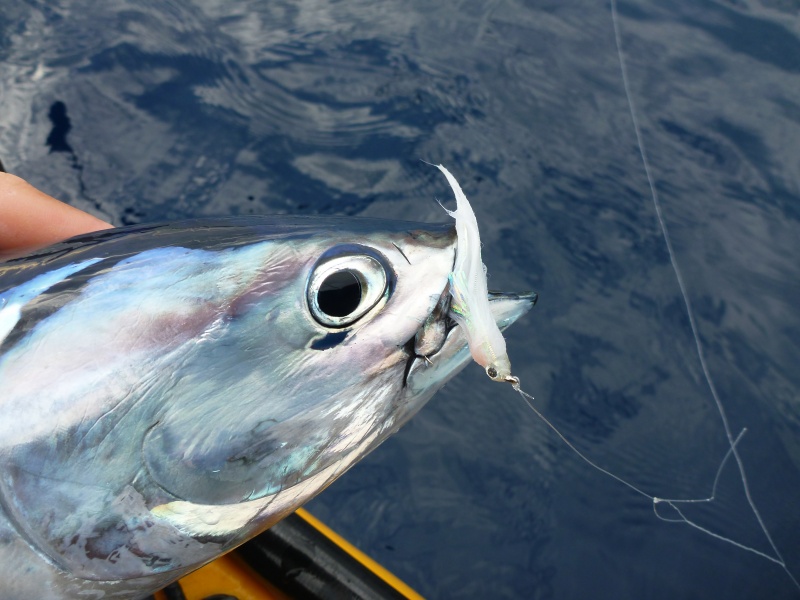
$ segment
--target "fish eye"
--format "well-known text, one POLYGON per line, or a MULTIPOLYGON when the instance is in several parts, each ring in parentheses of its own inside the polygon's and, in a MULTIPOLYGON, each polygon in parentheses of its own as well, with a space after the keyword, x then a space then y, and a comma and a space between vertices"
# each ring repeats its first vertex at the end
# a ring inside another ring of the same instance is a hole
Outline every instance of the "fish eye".
POLYGON ((321 261, 315 267, 309 280, 307 299, 311 314, 322 325, 335 328, 348 326, 362 317, 382 299, 387 287, 387 274, 383 265, 375 257, 367 255, 344 255, 321 261))
POLYGON ((358 277, 351 270, 347 269, 332 274, 324 279, 317 294, 317 302, 321 312, 334 317, 344 317, 354 312, 361 302, 362 290, 358 277))

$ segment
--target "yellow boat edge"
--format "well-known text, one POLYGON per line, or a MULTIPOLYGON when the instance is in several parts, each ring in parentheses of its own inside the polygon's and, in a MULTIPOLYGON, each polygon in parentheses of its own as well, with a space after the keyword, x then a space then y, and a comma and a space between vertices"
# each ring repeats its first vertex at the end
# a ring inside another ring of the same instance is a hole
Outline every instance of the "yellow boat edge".
MULTIPOLYGON (((291 596, 281 591, 240 558, 235 550, 226 554, 179 580, 180 585, 186 600, 202 600, 215 595, 226 595, 233 596, 240 600, 292 600, 291 596)), ((364 568, 408 600, 425 600, 420 594, 382 565, 377 562, 306 510, 300 507, 295 514, 364 568)), ((162 590, 154 595, 155 600, 169 600, 169 596, 162 590)))

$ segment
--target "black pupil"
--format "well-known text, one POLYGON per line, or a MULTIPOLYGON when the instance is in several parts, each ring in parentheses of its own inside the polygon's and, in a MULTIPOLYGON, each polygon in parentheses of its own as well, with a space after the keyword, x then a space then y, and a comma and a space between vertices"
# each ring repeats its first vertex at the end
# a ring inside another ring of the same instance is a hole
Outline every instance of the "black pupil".
POLYGON ((361 286, 357 277, 350 270, 344 270, 331 275, 324 280, 318 292, 318 305, 322 312, 333 317, 344 317, 354 312, 361 302, 361 286))

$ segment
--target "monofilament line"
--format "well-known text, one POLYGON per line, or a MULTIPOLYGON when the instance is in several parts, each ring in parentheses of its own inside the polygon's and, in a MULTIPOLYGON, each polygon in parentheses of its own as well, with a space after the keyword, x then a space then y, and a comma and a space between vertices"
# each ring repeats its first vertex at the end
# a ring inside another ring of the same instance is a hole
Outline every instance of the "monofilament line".
POLYGON ((532 402, 534 398, 522 389, 519 384, 513 384, 514 388, 522 397, 528 406, 576 455, 593 468, 627 487, 636 493, 652 501, 655 516, 665 522, 686 524, 714 538, 730 544, 746 551, 753 553, 786 569, 784 562, 775 557, 731 539, 702 526, 686 517, 680 509, 678 504, 709 503, 716 499, 716 493, 719 479, 724 467, 747 429, 743 429, 735 439, 732 446, 728 450, 719 465, 712 487, 711 495, 707 498, 691 499, 666 499, 651 495, 629 482, 594 462, 579 450, 536 408, 532 402), (666 504, 676 512, 680 517, 679 519, 663 517, 658 510, 660 504, 666 504))
POLYGON ((737 464, 747 502, 774 554, 770 556, 727 539, 723 538, 737 546, 757 553, 781 565, 799 590, 800 584, 788 569, 782 556, 771 536, 755 504, 750 491, 744 466, 731 431, 727 416, 714 384, 708 367, 691 303, 686 288, 671 242, 663 216, 656 188, 648 160, 634 103, 631 95, 617 12, 616 0, 610 0, 612 21, 623 84, 640 154, 649 186, 657 218, 688 317, 695 344, 696 352, 707 384, 721 419, 731 452, 737 464))

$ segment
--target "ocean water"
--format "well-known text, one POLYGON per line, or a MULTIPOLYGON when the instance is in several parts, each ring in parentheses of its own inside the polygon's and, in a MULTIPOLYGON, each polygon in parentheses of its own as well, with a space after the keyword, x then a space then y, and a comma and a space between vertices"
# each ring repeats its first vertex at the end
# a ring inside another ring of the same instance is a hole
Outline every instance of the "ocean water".
MULTIPOLYGON (((444 177, 420 160, 445 164, 459 180, 479 217, 491 289, 539 291, 539 305, 507 334, 514 369, 544 415, 587 457, 653 496, 665 498, 707 498, 729 442, 700 364, 686 309, 651 197, 624 89, 609 3, 584 1, 296 2, 0 0, 0 161, 50 194, 120 225, 208 215, 263 214, 362 215, 433 221, 447 220, 434 198, 451 198, 444 177)), ((618 21, 629 83, 654 181, 711 376, 734 436, 746 428, 738 447, 753 499, 782 559, 778 559, 748 505, 739 473, 731 460, 720 475, 715 501, 682 508, 698 526, 782 561, 795 579, 800 577, 800 6, 798 0, 620 0, 618 21)), ((688 526, 657 519, 651 502, 583 462, 508 388, 491 382, 471 365, 399 433, 308 505, 310 510, 429 598, 797 598, 800 590, 780 564, 688 526)))

